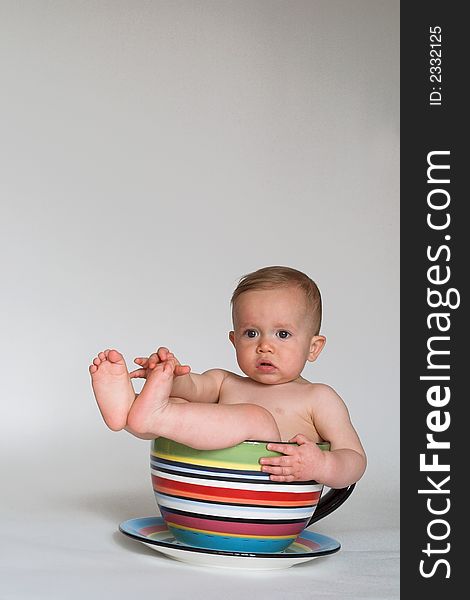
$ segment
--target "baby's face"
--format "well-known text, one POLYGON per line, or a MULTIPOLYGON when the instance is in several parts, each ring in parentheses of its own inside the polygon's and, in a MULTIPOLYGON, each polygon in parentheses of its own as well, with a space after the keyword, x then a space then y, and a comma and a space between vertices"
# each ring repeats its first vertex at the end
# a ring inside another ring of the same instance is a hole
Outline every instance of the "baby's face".
POLYGON ((313 336, 304 292, 295 286, 269 290, 246 291, 237 298, 233 311, 234 331, 230 333, 230 338, 235 347, 238 363, 242 371, 253 380, 266 384, 279 384, 295 380, 299 377, 307 360, 315 360, 322 348, 325 340, 324 336, 313 336))

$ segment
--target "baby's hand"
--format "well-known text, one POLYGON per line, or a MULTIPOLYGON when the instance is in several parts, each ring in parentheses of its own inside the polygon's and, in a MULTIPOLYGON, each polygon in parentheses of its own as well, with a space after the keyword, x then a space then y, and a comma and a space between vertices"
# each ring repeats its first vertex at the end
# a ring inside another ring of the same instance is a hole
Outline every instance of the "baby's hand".
POLYGON ((297 443, 299 446, 290 446, 283 444, 271 443, 267 445, 267 449, 271 451, 281 452, 285 456, 261 458, 262 471, 270 474, 270 480, 282 482, 301 481, 315 480, 321 482, 322 477, 321 475, 324 471, 325 459, 325 453, 317 447, 315 443, 302 434, 299 434, 288 441, 297 443))
POLYGON ((175 365, 174 372, 174 376, 180 376, 188 374, 191 370, 190 365, 181 365, 174 355, 174 354, 164 347, 160 347, 156 353, 152 353, 149 357, 138 357, 133 361, 141 367, 129 373, 130 378, 147 378, 151 371, 155 368, 157 364, 163 363, 169 361, 174 361, 175 365))

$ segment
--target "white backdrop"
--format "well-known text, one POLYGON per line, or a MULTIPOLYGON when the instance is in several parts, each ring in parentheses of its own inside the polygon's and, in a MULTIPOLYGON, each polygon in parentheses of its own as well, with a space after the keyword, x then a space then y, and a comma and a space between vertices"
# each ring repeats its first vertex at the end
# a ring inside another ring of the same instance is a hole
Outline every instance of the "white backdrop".
MULTIPOLYGON (((346 506, 317 525, 319 531, 357 538, 370 530, 393 530, 398 526, 399 400, 398 210, 399 52, 398 0, 325 0, 47 1, 0 0, 0 56, 3 92, 0 97, 2 320, 1 359, 3 370, 1 436, 4 515, 12 527, 18 552, 8 546, 9 568, 22 564, 21 541, 54 530, 64 533, 72 520, 80 520, 83 548, 87 548, 87 523, 108 538, 120 521, 155 511, 148 473, 147 442, 106 430, 93 400, 87 366, 99 349, 118 347, 129 361, 166 344, 196 372, 217 366, 238 371, 227 333, 230 328, 229 297, 240 275, 269 264, 289 265, 306 272, 319 284, 324 300, 323 332, 328 342, 319 360, 305 369, 306 378, 331 384, 345 400, 368 454, 369 468, 346 506)), ((18 597, 27 597, 39 585, 31 573, 17 589, 18 597)), ((125 559, 131 552, 112 540, 125 559)))

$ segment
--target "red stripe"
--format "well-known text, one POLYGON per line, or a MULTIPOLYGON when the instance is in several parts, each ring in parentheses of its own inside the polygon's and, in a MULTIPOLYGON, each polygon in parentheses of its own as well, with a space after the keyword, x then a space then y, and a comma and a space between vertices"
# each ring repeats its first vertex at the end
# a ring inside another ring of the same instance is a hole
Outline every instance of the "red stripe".
POLYGON ((145 536, 164 531, 167 531, 167 526, 163 524, 152 526, 142 528, 139 530, 139 534, 145 536))
POLYGON ((224 500, 236 503, 262 503, 267 505, 290 506, 300 506, 313 505, 317 503, 321 492, 301 492, 301 493, 260 491, 206 486, 175 481, 152 475, 153 488, 156 492, 167 493, 192 498, 202 498, 224 500))
POLYGON ((206 519, 169 513, 163 509, 162 515, 169 525, 173 524, 185 527, 211 531, 218 533, 222 533, 242 535, 277 536, 291 535, 296 536, 304 529, 308 519, 300 523, 282 524, 275 523, 271 524, 245 523, 241 523, 206 519))

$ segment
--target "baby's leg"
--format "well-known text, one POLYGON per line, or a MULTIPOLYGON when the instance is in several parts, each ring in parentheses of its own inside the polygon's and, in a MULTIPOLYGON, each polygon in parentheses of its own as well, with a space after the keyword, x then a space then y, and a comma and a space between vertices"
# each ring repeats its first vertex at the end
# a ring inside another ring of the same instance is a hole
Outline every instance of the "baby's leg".
POLYGON ((126 364, 122 355, 115 350, 106 350, 99 353, 89 368, 92 380, 92 387, 100 410, 104 420, 110 429, 117 431, 122 430, 126 425, 128 413, 136 395, 130 380, 126 364))
POLYGON ((147 380, 141 392, 132 406, 128 419, 128 430, 141 438, 150 439, 162 436, 197 449, 207 450, 231 447, 245 440, 257 440, 280 441, 279 429, 271 413, 262 407, 254 404, 238 404, 172 403, 169 398, 173 382, 173 366, 168 361, 157 366, 147 380))

